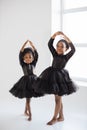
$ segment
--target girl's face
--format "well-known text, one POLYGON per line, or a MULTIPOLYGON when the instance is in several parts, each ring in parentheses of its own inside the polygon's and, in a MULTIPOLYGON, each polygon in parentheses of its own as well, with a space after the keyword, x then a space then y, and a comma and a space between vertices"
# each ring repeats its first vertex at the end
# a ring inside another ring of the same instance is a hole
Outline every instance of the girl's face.
POLYGON ((31 53, 26 53, 23 58, 25 63, 30 64, 34 59, 31 53))
POLYGON ((67 49, 66 50, 66 46, 63 42, 59 42, 56 47, 56 50, 58 54, 64 54, 64 53, 67 49))

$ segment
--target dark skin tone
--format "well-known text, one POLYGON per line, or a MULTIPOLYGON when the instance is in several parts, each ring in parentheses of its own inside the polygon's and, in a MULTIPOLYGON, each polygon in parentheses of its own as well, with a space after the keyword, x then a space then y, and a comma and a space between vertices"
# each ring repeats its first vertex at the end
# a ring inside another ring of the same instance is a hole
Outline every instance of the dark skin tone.
MULTIPOLYGON (((30 104, 31 99, 30 98, 26 98, 25 109, 24 114, 29 117, 28 120, 31 121, 32 119, 31 109, 30 104)), ((23 58, 25 63, 29 64, 30 63, 34 60, 32 55, 30 53, 26 53, 24 56, 24 58, 23 58)), ((20 51, 23 52, 26 45, 28 44, 33 48, 31 49, 35 50, 35 48, 32 42, 28 40, 23 44, 23 45, 20 51)))
MULTIPOLYGON (((55 100, 55 105, 54 114, 52 118, 47 124, 48 125, 52 125, 58 122, 64 121, 63 109, 62 98, 61 96, 55 95, 54 94, 55 100)), ((58 45, 57 47, 56 45, 56 50, 58 54, 64 54, 64 53, 67 49, 65 45, 64 47, 64 45, 61 41, 58 45)), ((67 42, 68 44, 72 41, 62 32, 60 31, 55 33, 54 33, 51 38, 54 39, 56 39, 54 38, 58 35, 62 35, 63 37, 67 42)))

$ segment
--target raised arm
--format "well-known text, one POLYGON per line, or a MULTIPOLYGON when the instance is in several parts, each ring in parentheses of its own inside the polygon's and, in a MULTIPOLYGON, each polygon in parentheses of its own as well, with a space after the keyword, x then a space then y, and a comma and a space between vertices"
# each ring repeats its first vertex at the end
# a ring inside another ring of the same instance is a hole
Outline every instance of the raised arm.
POLYGON ((20 64, 23 66, 24 62, 23 61, 23 52, 25 48, 26 45, 30 43, 30 44, 32 47, 33 50, 34 48, 33 43, 32 46, 29 40, 27 40, 22 46, 20 50, 19 57, 20 64))
POLYGON ((54 49, 53 42, 54 40, 57 35, 62 35, 63 33, 61 31, 57 31, 59 32, 54 33, 51 37, 48 43, 48 46, 54 58, 55 55, 58 55, 58 52, 57 54, 55 47, 54 49))
POLYGON ((35 67, 38 60, 38 54, 37 50, 34 45, 30 40, 29 42, 31 47, 32 47, 34 54, 34 61, 32 63, 35 67))
POLYGON ((68 38, 70 37, 68 37, 63 33, 62 35, 65 40, 66 40, 68 44, 73 42, 68 38))
POLYGON ((36 49, 33 43, 29 40, 30 46, 31 46, 33 50, 37 50, 36 49))
POLYGON ((75 52, 75 48, 71 40, 64 34, 63 35, 64 39, 66 40, 68 44, 71 49, 69 53, 67 54, 66 55, 67 61, 75 52))
POLYGON ((55 32, 51 37, 52 39, 56 39, 54 38, 58 35, 64 35, 63 32, 59 31, 57 32, 55 32))
POLYGON ((22 52, 23 52, 26 45, 29 41, 28 39, 23 45, 21 49, 19 50, 22 52))

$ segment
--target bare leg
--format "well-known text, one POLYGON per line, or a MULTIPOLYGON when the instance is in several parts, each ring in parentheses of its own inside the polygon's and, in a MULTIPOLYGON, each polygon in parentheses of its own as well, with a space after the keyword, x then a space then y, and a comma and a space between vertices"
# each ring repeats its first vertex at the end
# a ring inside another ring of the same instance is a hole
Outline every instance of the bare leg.
POLYGON ((26 97, 25 109, 24 115, 25 114, 27 116, 29 116, 28 110, 27 105, 28 107, 28 102, 26 97))
POLYGON ((28 98, 27 101, 27 109, 29 114, 27 115, 29 116, 28 120, 31 121, 32 120, 32 116, 31 118, 32 115, 31 113, 30 100, 32 99, 28 98))
POLYGON ((63 109, 63 105, 61 101, 61 108, 59 113, 59 117, 57 119, 58 122, 63 121, 64 121, 63 109))
POLYGON ((30 98, 26 98, 25 111, 26 112, 24 112, 26 116, 29 116, 28 120, 30 121, 31 119, 31 113, 30 102, 30 98))
POLYGON ((57 117, 61 109, 61 107, 62 101, 61 96, 55 95, 55 106, 54 115, 52 119, 46 124, 48 125, 52 125, 56 123, 57 121, 58 123, 58 121, 57 117))

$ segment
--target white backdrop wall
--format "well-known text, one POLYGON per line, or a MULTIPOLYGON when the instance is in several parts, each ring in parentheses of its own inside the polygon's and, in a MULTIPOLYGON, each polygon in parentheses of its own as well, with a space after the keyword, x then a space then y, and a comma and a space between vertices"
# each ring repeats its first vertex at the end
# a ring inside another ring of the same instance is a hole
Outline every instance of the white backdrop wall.
POLYGON ((37 64, 35 73, 38 75, 47 67, 49 66, 50 62, 50 55, 47 43, 50 37, 51 31, 51 0, 0 0, 0 61, 0 99, 5 99, 9 98, 9 90, 13 85, 23 74, 21 67, 19 64, 18 54, 21 47, 26 40, 29 39, 33 42, 38 51, 39 55, 39 59, 37 64))

